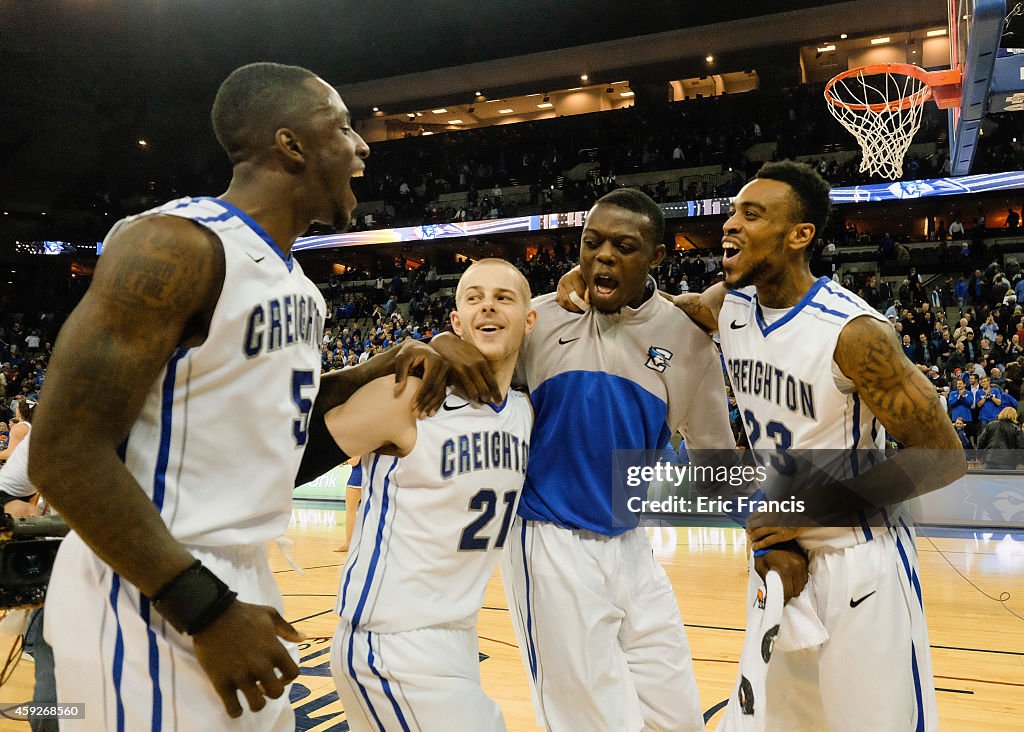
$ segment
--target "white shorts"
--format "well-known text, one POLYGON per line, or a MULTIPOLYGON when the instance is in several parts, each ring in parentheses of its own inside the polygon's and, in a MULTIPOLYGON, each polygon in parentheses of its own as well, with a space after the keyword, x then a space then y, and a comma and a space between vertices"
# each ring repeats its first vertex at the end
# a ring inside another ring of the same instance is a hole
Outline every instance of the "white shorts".
POLYGON ((916 545, 909 529, 902 523, 897 529, 877 529, 872 541, 841 550, 817 549, 810 552, 810 577, 805 591, 830 637, 818 648, 786 653, 776 651, 768 664, 766 682, 766 729, 790 732, 861 732, 907 732, 937 729, 938 721, 929 643, 921 593, 916 545))
POLYGON ((616 537, 560 528, 550 523, 525 522, 518 516, 508 536, 501 568, 513 623, 530 682, 537 722, 553 732, 616 732, 704 730, 704 725, 689 645, 673 591, 664 571, 656 561, 644 529, 639 528, 616 537))
MULTIPOLYGON (((152 610, 149 601, 96 556, 74 532, 66 537, 56 559, 47 595, 44 634, 54 651, 58 699, 62 703, 85 703, 85 720, 61 721, 61 730, 110 730, 134 732, 145 730, 223 730, 227 732, 294 732, 295 724, 287 687, 283 696, 271 701, 258 713, 253 713, 240 695, 244 712, 239 719, 231 719, 194 654, 191 638, 179 633, 152 610)), ((268 564, 263 545, 251 547, 189 548, 193 555, 238 593, 240 600, 283 609, 281 597, 268 564)), ((295 645, 287 644, 294 658, 298 661, 295 645)))
POLYGON ((470 732, 504 732, 506 728, 498 705, 484 693, 480 680, 477 632, 475 626, 463 629, 437 627, 394 633, 375 633, 352 629, 348 621, 342 620, 335 634, 331 650, 331 670, 352 732, 470 732))

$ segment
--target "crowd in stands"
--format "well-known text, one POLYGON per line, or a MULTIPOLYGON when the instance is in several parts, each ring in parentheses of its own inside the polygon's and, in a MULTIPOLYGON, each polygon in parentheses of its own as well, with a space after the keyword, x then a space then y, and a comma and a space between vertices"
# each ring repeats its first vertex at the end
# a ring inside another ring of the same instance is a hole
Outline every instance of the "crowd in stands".
POLYGON ((37 327, 27 327, 19 320, 9 316, 0 327, 0 451, 6 448, 11 420, 16 416, 18 403, 27 400, 33 403, 38 399, 38 392, 42 386, 52 347, 46 321, 39 322, 37 327))
MULTIPOLYGON (((356 229, 505 217, 518 214, 583 209, 615 184, 616 177, 631 173, 680 170, 710 165, 722 166, 723 175, 682 178, 672 175, 646 186, 644 191, 660 202, 733 195, 762 163, 747 153, 760 142, 775 143, 773 157, 777 159, 805 156, 833 186, 876 182, 860 171, 861 155, 838 156, 831 153, 857 150, 854 139, 830 115, 822 99, 822 85, 805 85, 776 92, 758 91, 455 132, 374 143, 366 175, 355 183, 360 200, 384 202, 373 212, 365 212, 353 222, 356 229), (581 181, 570 180, 563 174, 581 163, 593 163, 594 171, 581 181), (529 193, 510 200, 506 189, 516 185, 529 187, 529 193), (465 196, 439 203, 439 194, 465 191, 465 196)), ((998 127, 982 138, 972 172, 996 172, 1024 168, 1024 122, 1019 116, 1003 115, 998 127)), ((906 157, 903 180, 948 176, 947 114, 927 104, 914 143, 936 143, 934 152, 906 157)))
MULTIPOLYGON (((966 449, 989 451, 993 448, 1024 449, 1024 434, 1018 426, 1024 419, 1024 272, 1018 261, 1008 258, 1003 266, 996 261, 959 277, 939 277, 928 283, 913 265, 906 277, 890 283, 874 274, 833 277, 889 318, 908 358, 919 367, 944 401, 966 449)), ((364 271, 333 278, 328 289, 329 317, 322 347, 322 367, 325 372, 358 364, 408 338, 425 340, 448 327, 448 316, 454 304, 454 293, 433 267, 415 271, 398 271, 371 279, 364 271), (367 290, 354 292, 351 285, 364 280, 370 283, 367 290)), ((38 399, 57 326, 53 314, 40 315, 8 315, 0 329, 0 450, 19 399, 38 399)), ((654 273, 660 289, 670 293, 702 290, 721 277, 719 258, 697 252, 672 251, 654 273)), ((572 252, 557 247, 514 262, 526 276, 535 294, 553 292, 560 277, 576 263, 572 252)), ((743 441, 743 428, 738 420, 734 426, 738 441, 743 441)), ((468 265, 465 261, 455 266, 456 271, 468 265)))
MULTIPOLYGON (((733 195, 760 165, 765 145, 774 159, 805 155, 834 186, 878 181, 859 171, 860 157, 835 153, 857 150, 854 139, 827 112, 820 83, 778 90, 762 90, 668 103, 650 99, 630 108, 373 143, 365 176, 352 182, 358 198, 366 203, 350 226, 356 230, 502 217, 520 214, 584 209, 625 174, 665 171, 665 178, 646 184, 645 191, 660 202, 733 195), (709 165, 721 167, 722 174, 681 177, 678 171, 709 165), (592 172, 578 181, 566 174, 580 163, 593 163, 592 172), (512 193, 512 186, 523 186, 524 193, 512 193)), ((82 208, 82 218, 52 216, 38 223, 38 239, 99 240, 114 220, 183 194, 217 194, 224 185, 217 180, 226 171, 221 164, 195 162, 186 172, 175 158, 150 166, 132 190, 127 180, 113 193, 91 179, 75 190, 91 191, 89 200, 68 199, 66 208, 82 208)), ((980 140, 973 173, 1024 169, 1024 115, 1005 114, 980 140)), ((904 179, 942 176, 949 173, 946 114, 927 103, 915 143, 935 143, 934 153, 906 157, 904 179)))
POLYGON ((862 279, 847 279, 842 283, 886 315, 901 340, 905 355, 920 368, 944 400, 965 449, 976 448, 993 457, 985 460, 989 467, 1016 467, 1004 450, 1024 450, 1024 437, 1019 426, 1024 419, 1024 275, 1017 260, 1008 260, 1003 268, 996 261, 966 276, 948 277, 928 288, 913 266, 895 290, 872 274, 862 279))

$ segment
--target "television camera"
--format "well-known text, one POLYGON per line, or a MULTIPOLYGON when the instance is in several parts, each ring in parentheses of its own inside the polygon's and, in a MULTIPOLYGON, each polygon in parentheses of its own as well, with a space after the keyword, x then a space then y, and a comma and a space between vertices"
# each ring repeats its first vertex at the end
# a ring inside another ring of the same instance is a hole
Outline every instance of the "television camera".
POLYGON ((62 539, 70 530, 64 519, 58 516, 19 517, 3 514, 0 524, 0 610, 43 605, 56 554, 62 539))

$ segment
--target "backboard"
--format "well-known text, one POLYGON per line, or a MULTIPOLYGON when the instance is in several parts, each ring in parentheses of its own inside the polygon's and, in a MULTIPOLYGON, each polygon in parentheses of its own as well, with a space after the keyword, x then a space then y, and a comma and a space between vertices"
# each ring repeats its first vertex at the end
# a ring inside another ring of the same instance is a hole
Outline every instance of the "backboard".
POLYGON ((1016 32, 1017 20, 1024 20, 1024 4, 1019 6, 1016 0, 1001 0, 947 0, 949 21, 951 68, 961 68, 963 72, 961 106, 949 111, 950 163, 951 174, 956 176, 969 174, 986 114, 1024 110, 1024 27, 1016 32))

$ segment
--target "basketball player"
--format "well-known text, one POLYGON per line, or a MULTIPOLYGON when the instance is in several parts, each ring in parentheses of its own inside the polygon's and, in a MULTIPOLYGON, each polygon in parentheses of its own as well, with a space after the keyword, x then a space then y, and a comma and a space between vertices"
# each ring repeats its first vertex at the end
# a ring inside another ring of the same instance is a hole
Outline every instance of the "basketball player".
POLYGON ((0 451, 0 460, 7 460, 11 458, 21 441, 27 437, 31 428, 31 417, 36 407, 37 402, 24 399, 16 402, 14 418, 8 434, 7 444, 4 449, 0 451))
MULTIPOLYGON (((528 385, 536 414, 527 479, 501 567, 519 644, 530 680, 538 722, 554 732, 704 729, 702 714, 687 640, 673 590, 635 516, 614 500, 611 482, 613 451, 623 449, 661 451, 675 429, 684 435, 688 450, 735 446, 724 406, 726 400, 720 360, 710 337, 656 293, 649 271, 664 258, 664 218, 658 205, 638 190, 620 189, 601 198, 588 214, 581 238, 580 259, 591 307, 582 317, 562 310, 551 293, 535 299, 538 322, 522 348, 517 375, 528 385)), ((457 339, 441 334, 431 344, 444 355, 457 353, 457 339)), ((773 561, 795 560, 803 572, 804 559, 793 553, 779 551, 773 561)))
POLYGON ((32 422, 37 403, 33 400, 25 400, 18 403, 15 416, 18 421, 16 427, 19 437, 13 447, 6 450, 5 461, 0 471, 0 503, 3 507, 2 512, 9 515, 19 517, 39 516, 40 512, 35 504, 26 500, 36 495, 37 491, 28 478, 27 470, 32 422))
MULTIPOLYGON (((70 729, 294 730, 287 686, 297 673, 296 661, 279 639, 294 642, 303 637, 280 617, 281 603, 262 545, 286 530, 297 467, 323 413, 361 385, 393 370, 425 364, 424 382, 431 382, 436 355, 420 345, 329 376, 318 396, 324 299, 291 254, 292 243, 313 221, 344 226, 356 204, 349 179, 363 169, 369 148, 350 126, 349 113, 335 89, 305 69, 261 62, 236 69, 221 86, 211 112, 214 130, 233 163, 232 181, 222 197, 181 199, 118 223, 108 235, 91 287, 67 321, 55 346, 33 436, 28 475, 74 530, 62 544, 50 582, 45 631, 55 651, 60 699, 85 703, 87 719, 66 723, 70 729), (239 692, 255 714, 242 716, 239 692)), ((427 412, 440 404, 425 389, 417 408, 427 412)))
MULTIPOLYGON (((966 469, 963 450, 933 386, 905 356, 890 324, 864 301, 825 278, 815 279, 809 269, 811 246, 826 223, 830 208, 828 184, 806 165, 788 162, 766 164, 735 198, 723 235, 725 281, 698 295, 677 295, 676 303, 708 332, 717 330, 752 448, 770 449, 784 455, 787 450, 833 450, 848 455, 866 505, 883 507, 954 482, 966 469), (767 390, 769 371, 801 385, 801 392, 813 395, 814 409, 794 408, 777 392, 767 390), (882 448, 886 431, 907 449, 868 471, 859 470, 857 448, 882 448)), ((772 655, 766 678, 767 729, 775 730, 931 730, 937 727, 934 687, 913 534, 905 521, 882 509, 887 526, 873 527, 865 520, 850 528, 780 529, 765 525, 756 514, 747 524, 756 554, 794 537, 810 556, 810 577, 806 590, 830 638, 818 648, 772 655)), ((583 289, 567 278, 563 302, 570 308, 568 291, 583 289)))
POLYGON ((474 401, 452 390, 439 413, 420 422, 416 420, 409 389, 394 397, 393 379, 384 378, 368 384, 327 415, 327 424, 344 452, 363 454, 365 496, 342 578, 337 608, 341 618, 332 646, 331 667, 352 731, 400 730, 493 732, 506 729, 498 706, 484 694, 480 682, 476 621, 486 586, 508 534, 526 472, 533 415, 527 395, 509 389, 521 342, 535 323, 527 280, 511 263, 486 258, 472 265, 460 278, 451 323, 457 335, 480 350, 491 366, 503 399, 497 404, 474 401))

